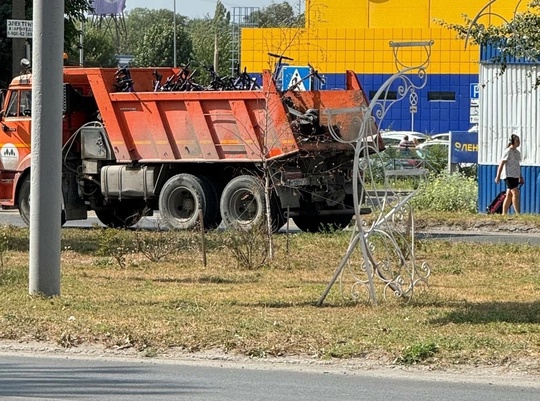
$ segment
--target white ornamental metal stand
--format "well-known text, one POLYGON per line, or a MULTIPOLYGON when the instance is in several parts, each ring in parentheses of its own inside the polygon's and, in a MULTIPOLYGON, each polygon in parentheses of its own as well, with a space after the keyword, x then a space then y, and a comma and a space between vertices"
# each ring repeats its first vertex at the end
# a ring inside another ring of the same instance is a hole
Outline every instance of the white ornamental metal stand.
MULTIPOLYGON (((361 297, 362 292, 367 291, 368 298, 373 304, 377 303, 377 283, 382 282, 384 299, 390 292, 394 297, 412 299, 414 288, 421 284, 427 284, 431 269, 427 263, 422 263, 419 267, 415 259, 415 234, 413 209, 409 202, 422 188, 427 176, 427 169, 421 164, 399 168, 388 162, 379 150, 374 129, 377 120, 380 124, 393 104, 408 98, 411 105, 411 112, 416 112, 416 100, 418 91, 424 88, 427 82, 425 69, 429 63, 433 41, 428 42, 390 42, 398 72, 388 79, 377 92, 369 107, 335 110, 325 110, 329 120, 328 127, 334 127, 333 121, 344 114, 353 113, 361 126, 356 140, 347 142, 355 147, 353 190, 356 222, 348 248, 333 276, 317 303, 319 306, 323 303, 334 284, 339 280, 343 296, 349 290, 352 299, 357 300, 361 297), (400 49, 413 47, 423 49, 423 61, 415 66, 407 67, 400 61, 400 49), (406 177, 414 181, 413 190, 404 192, 394 189, 391 184, 397 177, 406 177), (392 99, 388 96, 390 87, 398 85, 397 99, 392 99), (368 206, 372 212, 367 215, 362 213, 368 206)), ((335 139, 341 142, 345 142, 336 132, 332 132, 335 139)))

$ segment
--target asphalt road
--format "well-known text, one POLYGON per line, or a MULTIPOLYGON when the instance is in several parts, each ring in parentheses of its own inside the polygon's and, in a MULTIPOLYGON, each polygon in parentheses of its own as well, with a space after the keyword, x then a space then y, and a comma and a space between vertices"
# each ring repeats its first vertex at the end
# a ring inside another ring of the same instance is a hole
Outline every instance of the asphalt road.
POLYGON ((286 368, 266 368, 262 365, 221 363, 214 361, 191 363, 173 361, 89 359, 42 356, 22 356, 0 353, 0 400, 67 400, 164 401, 170 400, 217 401, 281 401, 349 400, 386 401, 393 399, 403 401, 486 401, 540 401, 540 383, 533 378, 511 377, 489 377, 470 374, 461 376, 434 374, 429 372, 373 371, 333 370, 329 368, 308 369, 304 372, 302 367, 286 368))

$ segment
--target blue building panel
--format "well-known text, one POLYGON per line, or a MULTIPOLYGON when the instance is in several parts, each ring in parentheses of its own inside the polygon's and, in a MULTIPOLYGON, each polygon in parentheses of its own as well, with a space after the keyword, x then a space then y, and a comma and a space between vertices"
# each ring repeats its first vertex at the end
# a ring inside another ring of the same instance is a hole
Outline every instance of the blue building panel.
MULTIPOLYGON (((453 75, 434 75, 429 76, 426 87, 418 91, 419 98, 417 112, 414 116, 414 127, 411 127, 411 121, 410 104, 407 97, 400 102, 396 102, 388 112, 385 119, 381 124, 381 129, 406 130, 413 130, 430 134, 434 134, 452 131, 466 131, 472 126, 469 122, 470 102, 470 84, 478 82, 478 75, 457 76, 453 75), (445 91, 456 91, 455 101, 428 101, 428 91, 445 91), (451 83, 459 81, 461 85, 452 85, 442 90, 440 84, 444 76, 451 83)), ((359 74, 358 77, 367 97, 376 93, 384 82, 391 76, 387 74, 359 74)), ((346 74, 324 74, 326 85, 325 89, 344 89, 346 85, 346 74)), ((395 82, 389 90, 397 93, 399 85, 395 82)), ((262 80, 259 75, 258 79, 259 85, 262 80)))
POLYGON ((508 55, 501 56, 500 46, 491 45, 482 45, 480 51, 480 62, 488 64, 501 64, 503 60, 507 64, 537 64, 539 60, 533 60, 524 57, 518 58, 508 55))
MULTIPOLYGON (((540 201, 539 197, 540 191, 540 166, 522 166, 521 171, 526 184, 521 187, 520 205, 521 203, 521 213, 537 214, 540 213, 540 201)), ((494 179, 496 175, 497 165, 478 165, 478 209, 480 213, 486 213, 486 207, 490 204, 497 194, 506 189, 506 184, 502 182, 495 184, 494 179)))
MULTIPOLYGON (((428 76, 427 84, 424 88, 418 91, 419 98, 418 111, 414 116, 414 130, 416 131, 434 134, 453 130, 466 131, 472 126, 469 122, 470 104, 470 84, 478 82, 478 75, 474 74, 464 75, 442 74, 433 74, 428 76), (428 93, 434 91, 455 91, 455 101, 428 101, 428 93)), ((396 103, 381 124, 382 129, 411 130, 411 117, 409 100, 405 98, 400 102, 396 103)), ((374 94, 391 75, 387 74, 358 74, 359 79, 367 95, 374 94)), ((389 90, 396 92, 398 88, 398 83, 394 83, 389 90)))

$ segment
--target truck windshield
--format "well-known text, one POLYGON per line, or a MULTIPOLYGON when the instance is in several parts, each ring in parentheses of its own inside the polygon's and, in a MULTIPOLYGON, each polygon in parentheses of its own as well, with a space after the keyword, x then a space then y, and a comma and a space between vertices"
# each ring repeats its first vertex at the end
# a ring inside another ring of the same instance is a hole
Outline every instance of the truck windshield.
POLYGON ((11 94, 6 112, 6 116, 8 117, 27 116, 31 116, 31 90, 23 90, 21 91, 12 91, 11 94))
POLYGON ((9 103, 6 112, 6 116, 9 117, 16 117, 18 114, 18 91, 12 91, 9 99, 9 103))

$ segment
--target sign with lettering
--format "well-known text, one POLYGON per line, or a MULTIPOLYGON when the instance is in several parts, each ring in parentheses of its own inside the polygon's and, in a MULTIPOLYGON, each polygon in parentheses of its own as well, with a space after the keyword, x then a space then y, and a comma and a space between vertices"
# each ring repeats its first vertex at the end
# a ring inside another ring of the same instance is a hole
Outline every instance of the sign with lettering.
POLYGON ((477 163, 478 159, 478 132, 465 132, 451 131, 450 162, 453 163, 477 163))
POLYGON ((32 38, 33 28, 33 21, 29 20, 15 20, 7 19, 7 38, 32 38))
POLYGON ((480 88, 479 83, 471 83, 470 86, 470 99, 478 99, 480 96, 480 88))

